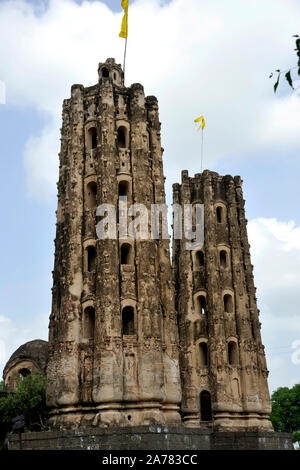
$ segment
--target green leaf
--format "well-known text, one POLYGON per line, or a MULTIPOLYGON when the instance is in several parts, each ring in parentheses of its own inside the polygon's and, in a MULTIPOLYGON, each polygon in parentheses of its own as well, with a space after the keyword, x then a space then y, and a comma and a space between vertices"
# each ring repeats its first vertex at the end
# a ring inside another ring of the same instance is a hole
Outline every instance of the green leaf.
POLYGON ((276 83, 274 85, 274 92, 275 94, 279 83, 280 75, 279 73, 276 83))
POLYGON ((274 77, 273 76, 273 73, 271 73, 269 77, 270 78, 274 77))
POLYGON ((294 89, 293 84, 291 77, 291 71, 288 71, 285 75, 285 77, 291 87, 294 89))
POLYGON ((34 372, 25 378, 20 384, 18 389, 14 394, 10 394, 5 398, 0 399, 0 422, 7 423, 10 425, 11 419, 18 414, 25 414, 26 420, 32 421, 36 420, 37 415, 46 415, 45 390, 46 380, 43 375, 34 372))
POLYGON ((296 40, 296 46, 299 51, 300 49, 300 38, 296 40))

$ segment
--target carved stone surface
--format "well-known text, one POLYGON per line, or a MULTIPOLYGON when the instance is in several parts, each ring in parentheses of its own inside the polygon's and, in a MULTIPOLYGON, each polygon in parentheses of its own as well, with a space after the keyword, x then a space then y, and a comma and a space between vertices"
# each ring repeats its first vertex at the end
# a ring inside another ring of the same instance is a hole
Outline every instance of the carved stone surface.
POLYGON ((272 430, 268 415, 270 407, 265 356, 260 336, 260 328, 247 235, 241 179, 206 171, 190 179, 187 171, 182 171, 182 183, 173 186, 174 204, 204 203, 205 237, 202 258, 195 252, 185 249, 185 239, 173 241, 173 277, 169 251, 169 240, 138 239, 132 240, 118 236, 120 228, 116 223, 115 237, 97 239, 96 225, 101 219, 96 214, 96 209, 101 203, 113 204, 117 215, 125 210, 118 207, 118 196, 126 194, 128 207, 132 204, 144 204, 150 215, 151 204, 165 204, 165 193, 157 99, 152 96, 146 98, 141 84, 124 87, 122 69, 112 58, 99 65, 99 83, 87 88, 73 84, 70 99, 64 101, 58 191, 57 227, 53 279, 53 300, 49 326, 49 358, 47 372, 47 403, 50 409, 50 425, 64 429, 81 426, 114 427, 184 424, 189 427, 210 427, 214 422, 214 429, 231 430, 272 430))
POLYGON ((11 356, 5 366, 3 372, 3 377, 6 391, 16 391, 19 385, 20 379, 33 372, 37 371, 44 374, 46 370, 48 357, 48 342, 41 340, 35 340, 26 343, 19 347, 11 356))
POLYGON ((151 204, 165 204, 158 106, 156 97, 145 97, 142 85, 135 84, 128 88, 124 88, 122 68, 109 58, 105 63, 99 65, 99 84, 86 88, 81 85, 73 85, 70 99, 64 100, 59 182, 52 311, 50 321, 47 403, 51 410, 50 422, 54 427, 68 428, 92 421, 101 427, 180 423, 181 388, 179 367, 178 334, 175 307, 175 298, 168 240, 137 240, 115 239, 98 240, 96 232, 96 207, 103 203, 113 204, 118 214, 118 195, 126 192, 128 207, 133 203, 143 203, 151 211, 151 204), (122 243, 128 243, 131 250, 127 260, 122 259, 122 243), (126 327, 125 313, 129 311, 134 315, 126 327))
POLYGON ((182 184, 173 184, 173 204, 204 204, 204 242, 203 247, 190 253, 185 247, 187 239, 173 240, 173 261, 180 340, 180 360, 183 398, 182 402, 183 422, 188 426, 208 426, 203 418, 205 403, 201 403, 201 392, 207 393, 211 406, 211 420, 214 424, 214 429, 225 430, 236 430, 249 429, 272 430, 268 415, 271 410, 267 381, 266 362, 260 335, 259 313, 257 308, 252 268, 250 258, 243 198, 240 177, 222 176, 207 170, 190 178, 186 170, 182 172, 182 184), (206 307, 199 319, 199 304, 197 307, 197 292, 205 297, 206 307), (188 333, 193 320, 193 341, 188 333))

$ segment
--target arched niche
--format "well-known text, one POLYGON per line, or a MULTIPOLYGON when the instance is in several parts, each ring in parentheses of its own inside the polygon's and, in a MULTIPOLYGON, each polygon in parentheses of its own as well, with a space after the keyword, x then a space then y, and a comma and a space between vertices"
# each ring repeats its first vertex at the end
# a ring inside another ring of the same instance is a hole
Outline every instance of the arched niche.
POLYGON ((91 209, 95 209, 97 206, 97 182, 94 180, 90 180, 86 185, 86 204, 87 208, 91 209))
POLYGON ((198 360, 199 366, 207 366, 208 364, 208 350, 207 341, 201 340, 200 341, 198 344, 198 360))
POLYGON ((118 149, 128 149, 129 147, 129 125, 127 121, 123 120, 118 120, 117 123, 117 145, 118 149))
POLYGON ((233 313, 234 311, 234 305, 233 294, 229 292, 227 292, 223 294, 223 298, 224 312, 227 313, 233 313))
POLYGON ((98 142, 98 138, 97 129, 95 124, 90 124, 86 129, 85 133, 86 139, 86 150, 92 150, 97 148, 98 142))
POLYGON ((217 224, 223 224, 226 222, 227 214, 227 209, 225 204, 221 202, 219 202, 215 204, 215 216, 217 224))
POLYGON ((21 381, 25 378, 31 374, 31 370, 28 368, 23 367, 23 368, 19 370, 19 378, 21 381))
POLYGON ((118 182, 118 194, 119 198, 121 196, 125 197, 123 196, 129 197, 130 195, 130 182, 127 180, 123 179, 118 182))
POLYGON ((121 265, 133 265, 133 258, 134 260, 133 253, 133 247, 131 243, 127 242, 123 242, 120 247, 120 257, 121 265))
POLYGON ((83 313, 83 335, 84 339, 92 340, 94 339, 95 325, 95 311, 94 306, 90 305, 89 305, 84 308, 83 313))
POLYGON ((106 67, 102 67, 101 71, 100 71, 102 79, 103 78, 109 78, 110 72, 109 74, 109 69, 106 67))
POLYGON ((202 390, 200 394, 200 417, 201 421, 206 422, 211 422, 212 420, 212 414, 211 397, 210 393, 206 390, 202 390))
POLYGON ((203 250, 198 250, 193 253, 193 260, 194 266, 197 270, 197 268, 201 268, 203 267, 205 263, 205 259, 203 250))
POLYGON ((96 263, 96 248, 94 245, 90 245, 86 247, 87 265, 87 270, 88 272, 92 272, 95 271, 96 263))
POLYGON ((228 269, 230 266, 230 248, 227 246, 223 245, 219 245, 218 248, 218 255, 219 265, 221 269, 228 269))
POLYGON ((122 307, 122 335, 128 336, 130 335, 134 335, 135 333, 134 320, 135 315, 134 314, 134 307, 131 305, 126 305, 122 307))
POLYGON ((228 363, 231 365, 237 365, 239 364, 239 360, 238 345, 236 340, 229 340, 227 344, 228 358, 228 363))
POLYGON ((198 291, 194 296, 194 304, 195 312, 201 315, 203 315, 207 313, 207 303, 206 292, 204 291, 198 291))

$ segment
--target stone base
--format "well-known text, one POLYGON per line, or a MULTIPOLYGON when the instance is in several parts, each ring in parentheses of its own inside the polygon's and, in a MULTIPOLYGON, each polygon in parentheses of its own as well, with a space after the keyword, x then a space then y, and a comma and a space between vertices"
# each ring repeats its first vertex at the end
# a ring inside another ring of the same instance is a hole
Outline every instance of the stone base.
MULTIPOLYGON (((245 432, 214 432, 209 429, 186 428, 182 426, 141 426, 136 427, 89 428, 65 431, 54 431, 23 433, 21 437, 23 450, 293 450, 291 434, 285 433, 251 431, 245 432)), ((8 450, 16 450, 20 449, 19 435, 9 435, 8 450)))
MULTIPOLYGON (((215 412, 213 422, 205 422, 201 421, 200 428, 206 427, 211 428, 215 431, 220 432, 271 432, 275 431, 269 418, 269 415, 261 413, 252 413, 224 412, 215 412)), ((183 415, 183 424, 187 427, 199 428, 200 414, 198 413, 191 413, 183 415)))
POLYGON ((48 421, 49 427, 53 430, 67 430, 72 429, 98 427, 103 428, 118 427, 165 426, 179 426, 182 424, 178 405, 172 404, 163 404, 155 402, 140 402, 138 403, 127 403, 124 406, 119 403, 107 403, 97 406, 85 406, 75 407, 77 406, 62 407, 50 411, 48 421))

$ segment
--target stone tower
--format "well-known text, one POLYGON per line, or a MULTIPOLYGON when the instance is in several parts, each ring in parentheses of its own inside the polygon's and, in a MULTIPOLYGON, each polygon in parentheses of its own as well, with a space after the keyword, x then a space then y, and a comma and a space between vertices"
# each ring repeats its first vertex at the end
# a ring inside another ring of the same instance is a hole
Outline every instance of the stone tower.
POLYGON ((57 228, 55 243, 55 261, 53 275, 53 297, 49 328, 49 359, 47 371, 47 403, 51 410, 50 422, 57 427, 75 427, 79 425, 110 426, 130 426, 154 424, 177 424, 181 422, 179 411, 181 396, 178 349, 178 334, 169 250, 169 240, 120 238, 117 225, 115 238, 99 239, 96 233, 97 218, 96 209, 100 204, 111 204, 119 214, 119 196, 127 197, 127 204, 144 204, 150 212, 151 203, 164 204, 165 200, 161 142, 157 98, 150 96, 145 98, 143 87, 137 83, 128 88, 124 86, 122 68, 109 58, 105 63, 98 64, 99 83, 86 89, 81 85, 72 85, 71 98, 64 101, 58 191, 57 228))
POLYGON ((242 182, 240 177, 222 176, 207 170, 190 178, 187 171, 182 171, 182 183, 173 185, 173 202, 177 204, 204 204, 204 243, 202 249, 194 250, 186 250, 186 240, 173 240, 173 258, 180 341, 180 362, 182 385, 182 419, 185 426, 210 426, 212 422, 215 430, 238 430, 251 429, 273 430, 267 415, 271 410, 267 380, 268 372, 260 332, 259 312, 257 308, 252 265, 251 265, 242 190, 242 182))

